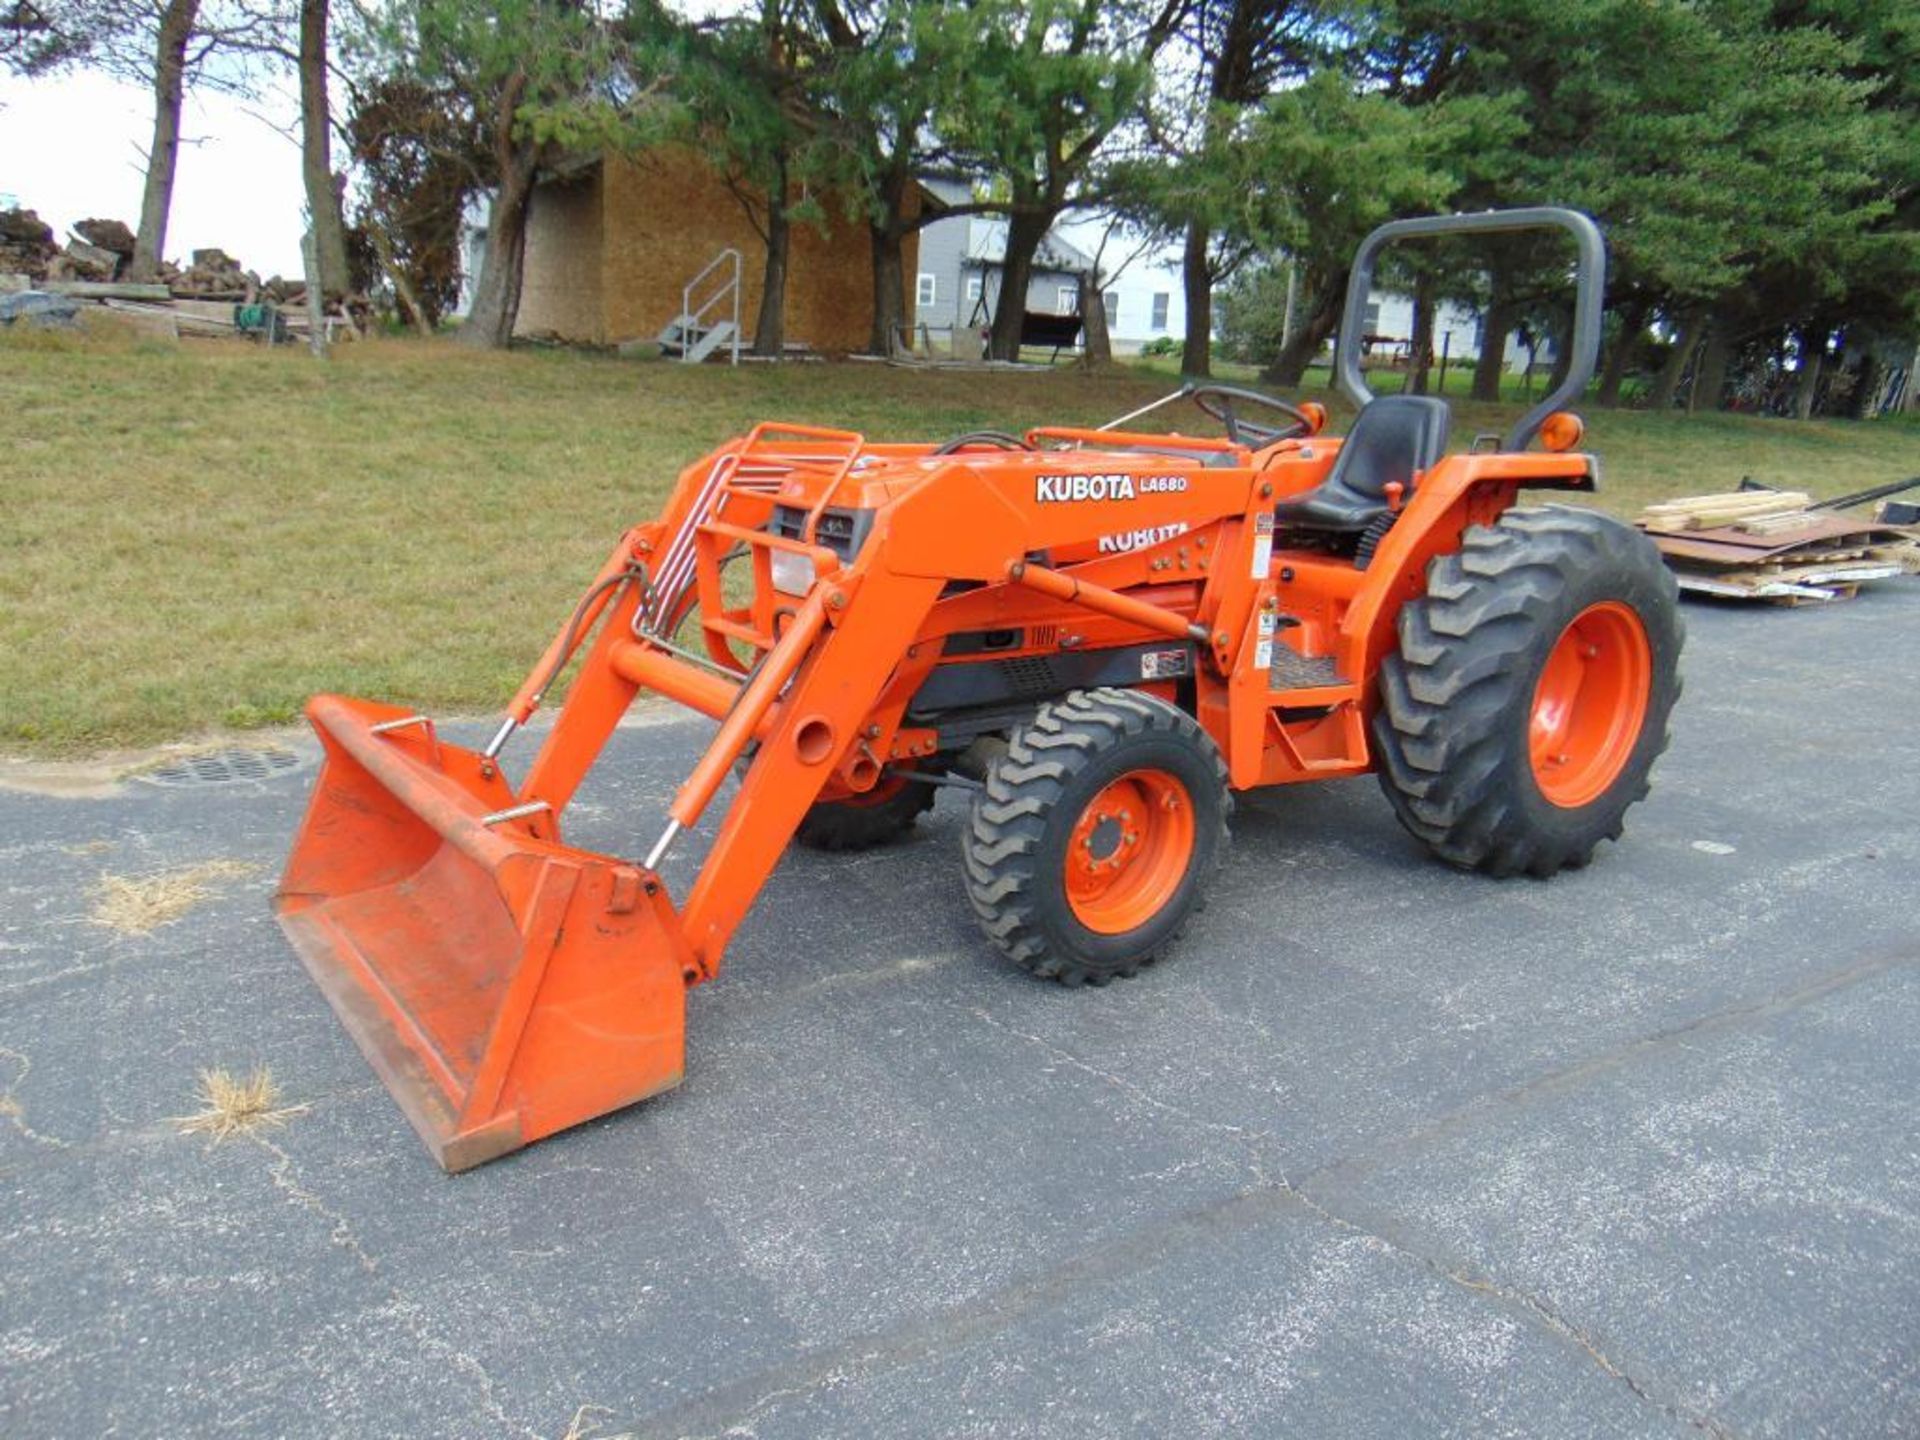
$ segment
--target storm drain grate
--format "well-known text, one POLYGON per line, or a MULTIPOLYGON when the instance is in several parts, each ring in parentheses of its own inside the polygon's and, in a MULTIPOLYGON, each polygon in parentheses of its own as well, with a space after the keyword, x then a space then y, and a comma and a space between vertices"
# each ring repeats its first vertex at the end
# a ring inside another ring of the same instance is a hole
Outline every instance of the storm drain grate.
POLYGON ((138 778, 163 786, 187 786, 261 781, 298 767, 302 758, 293 751, 277 747, 225 749, 181 758, 145 772, 138 778))

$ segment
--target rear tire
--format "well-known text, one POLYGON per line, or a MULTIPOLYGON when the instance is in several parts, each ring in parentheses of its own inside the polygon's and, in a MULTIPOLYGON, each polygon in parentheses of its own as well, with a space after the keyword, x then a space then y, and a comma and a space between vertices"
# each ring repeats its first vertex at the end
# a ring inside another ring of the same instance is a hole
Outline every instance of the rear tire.
POLYGON ((1398 617, 1399 652, 1383 661, 1373 733, 1381 782, 1402 824, 1440 857, 1456 865, 1498 875, 1551 873, 1586 864, 1601 840, 1621 836, 1625 811, 1648 793, 1650 769, 1669 743, 1668 717, 1681 689, 1676 663, 1684 640, 1675 581, 1646 536, 1597 512, 1558 507, 1510 510, 1496 525, 1468 528, 1460 551, 1433 561, 1424 598, 1406 603, 1398 617))
POLYGON ((963 852, 969 898, 986 935, 1000 951, 1030 973, 1069 985, 1098 984, 1136 973, 1174 940, 1201 900, 1204 885, 1225 846, 1230 805, 1224 766, 1211 740, 1185 712, 1154 697, 1116 689, 1076 691, 1041 706, 1032 720, 1015 729, 1006 750, 987 769, 984 789, 975 795, 963 852))

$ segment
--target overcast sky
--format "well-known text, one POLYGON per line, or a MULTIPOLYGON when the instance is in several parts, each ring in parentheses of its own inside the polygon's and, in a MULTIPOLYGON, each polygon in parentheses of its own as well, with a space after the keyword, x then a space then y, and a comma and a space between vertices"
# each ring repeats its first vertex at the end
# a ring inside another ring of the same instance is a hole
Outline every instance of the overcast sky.
MULTIPOLYGON (((194 248, 219 247, 263 277, 300 273, 304 204, 297 139, 298 98, 290 77, 247 102, 206 90, 188 92, 183 119, 183 139, 165 249, 166 257, 184 263, 194 248)), ((0 209, 15 203, 37 210, 63 243, 69 226, 88 217, 116 219, 138 229, 145 149, 151 137, 151 91, 87 71, 30 82, 0 72, 0 209)), ((737 9, 740 0, 681 0, 680 10, 703 16, 737 9)), ((1092 253, 1104 227, 1068 226, 1069 238, 1092 253)), ((1125 258, 1126 249, 1111 246, 1105 262, 1110 269, 1125 258)))
MULTIPOLYGON (((183 263, 194 248, 219 247, 262 276, 300 273, 304 202, 297 143, 298 95, 289 79, 253 101, 243 102, 209 92, 188 92, 181 150, 165 254, 183 263)), ((70 224, 89 217, 118 219, 137 230, 146 149, 152 132, 152 92, 81 70, 59 79, 25 82, 0 71, 0 208, 15 203, 37 210, 64 242, 70 224)), ((744 0, 679 0, 675 8, 698 17, 739 10, 744 0)))
MULTIPOLYGON (((17 203, 37 210, 64 241, 66 227, 83 218, 102 217, 138 226, 144 159, 153 121, 151 92, 82 70, 61 78, 27 82, 0 73, 0 204, 17 203)), ((263 276, 299 273, 304 201, 297 144, 267 121, 294 124, 298 107, 283 89, 247 103, 209 92, 189 92, 183 119, 183 139, 166 247, 167 257, 184 261, 194 248, 220 247, 263 276)))

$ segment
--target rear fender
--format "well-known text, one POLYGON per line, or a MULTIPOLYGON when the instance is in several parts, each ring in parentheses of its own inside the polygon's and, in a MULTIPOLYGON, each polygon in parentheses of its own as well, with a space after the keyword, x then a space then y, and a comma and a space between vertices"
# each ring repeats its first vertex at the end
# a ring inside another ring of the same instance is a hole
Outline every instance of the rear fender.
POLYGON ((1397 620, 1402 605, 1425 594, 1427 572, 1435 557, 1458 550, 1469 525, 1494 523, 1512 506, 1521 488, 1592 489, 1591 458, 1582 454, 1494 453, 1451 455, 1423 475, 1397 521, 1380 542, 1342 623, 1338 651, 1343 673, 1361 680, 1363 704, 1370 713, 1375 701, 1375 678, 1380 661, 1397 647, 1397 620))

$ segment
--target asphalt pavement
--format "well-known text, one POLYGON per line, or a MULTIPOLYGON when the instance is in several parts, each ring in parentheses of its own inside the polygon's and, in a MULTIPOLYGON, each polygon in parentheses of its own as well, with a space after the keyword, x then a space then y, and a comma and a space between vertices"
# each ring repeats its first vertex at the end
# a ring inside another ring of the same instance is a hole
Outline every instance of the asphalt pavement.
MULTIPOLYGON (((974 929, 957 864, 965 797, 947 794, 910 842, 849 858, 792 852, 732 945, 725 974, 690 999, 688 1081, 677 1091, 456 1178, 438 1171, 287 948, 266 909, 315 761, 257 780, 169 787, 138 779, 86 799, 0 791, 0 1434, 12 1436, 1324 1436, 1920 1435, 1920 757, 1920 582, 1901 582, 1822 610, 1688 608, 1687 691, 1651 798, 1589 869, 1544 882, 1462 876, 1424 857, 1369 779, 1243 798, 1228 863, 1180 950, 1133 982, 1066 992, 998 962, 974 929), (203 1068, 269 1066, 294 1114, 278 1129, 217 1144, 178 1129, 203 1068), (143 936, 96 923, 101 882, 221 861, 200 904, 143 936)), ((706 730, 656 718, 621 731, 571 817, 575 843, 630 855, 644 850, 706 730)))

